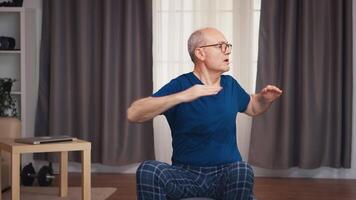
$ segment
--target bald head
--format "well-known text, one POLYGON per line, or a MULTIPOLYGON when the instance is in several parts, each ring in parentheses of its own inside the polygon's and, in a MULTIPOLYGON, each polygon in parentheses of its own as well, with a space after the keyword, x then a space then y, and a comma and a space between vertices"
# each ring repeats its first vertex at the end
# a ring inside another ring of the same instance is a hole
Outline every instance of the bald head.
POLYGON ((217 33, 222 34, 220 31, 214 28, 209 27, 205 27, 207 28, 204 28, 197 30, 191 34, 188 40, 188 51, 192 61, 195 63, 195 49, 203 45, 206 45, 207 40, 208 41, 210 33, 217 33))

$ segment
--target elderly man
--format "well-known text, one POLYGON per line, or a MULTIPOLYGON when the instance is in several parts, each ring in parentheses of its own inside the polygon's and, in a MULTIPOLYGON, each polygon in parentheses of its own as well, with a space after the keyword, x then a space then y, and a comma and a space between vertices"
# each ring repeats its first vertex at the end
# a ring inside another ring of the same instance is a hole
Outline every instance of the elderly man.
POLYGON ((251 167, 242 160, 236 141, 236 117, 238 112, 243 112, 251 116, 259 115, 266 111, 269 107, 283 92, 277 87, 268 85, 260 93, 249 96, 233 77, 221 74, 229 70, 229 57, 232 47, 221 32, 213 28, 206 28, 195 31, 188 40, 188 50, 191 58, 195 65, 193 71, 182 75, 172 80, 158 91, 151 96, 135 101, 128 109, 127 115, 129 120, 133 122, 143 122, 151 119, 158 115, 163 114, 167 119, 171 129, 173 150, 172 165, 156 161, 144 161, 137 170, 137 182, 138 200, 149 200, 178 199, 192 197, 207 197, 215 199, 238 200, 248 200, 253 199, 253 172, 251 167))

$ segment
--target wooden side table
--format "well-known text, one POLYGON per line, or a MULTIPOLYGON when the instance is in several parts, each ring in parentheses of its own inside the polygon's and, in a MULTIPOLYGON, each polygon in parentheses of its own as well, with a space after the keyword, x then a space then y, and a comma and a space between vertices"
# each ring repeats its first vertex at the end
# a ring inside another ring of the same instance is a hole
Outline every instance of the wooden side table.
MULTIPOLYGON (((8 151, 11 155, 11 200, 20 200, 20 160, 21 154, 26 153, 37 153, 56 152, 60 152, 60 178, 59 197, 66 197, 68 192, 68 152, 73 151, 81 151, 82 159, 82 200, 90 200, 91 196, 91 143, 83 140, 79 140, 71 142, 52 143, 35 145, 18 143, 14 142, 14 139, 0 139, 0 157, 1 155, 1 151, 8 151)), ((1 173, 1 162, 0 164, 0 175, 1 173)), ((0 179, 0 189, 1 187, 1 177, 0 179)), ((0 200, 1 200, 1 191, 0 193, 0 200)))

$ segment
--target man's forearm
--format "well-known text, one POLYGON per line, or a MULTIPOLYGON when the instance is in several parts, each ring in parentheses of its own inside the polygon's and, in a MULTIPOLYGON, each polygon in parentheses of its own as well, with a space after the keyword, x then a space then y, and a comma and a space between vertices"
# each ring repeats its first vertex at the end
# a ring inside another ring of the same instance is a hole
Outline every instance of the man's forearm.
POLYGON ((257 115, 259 115, 267 111, 270 106, 271 106, 272 102, 269 102, 264 99, 260 94, 256 94, 255 96, 254 94, 254 97, 256 101, 255 106, 254 104, 255 109, 254 107, 255 113, 257 115))
POLYGON ((179 93, 175 94, 161 97, 149 97, 141 99, 136 101, 128 108, 127 113, 127 117, 130 121, 135 122, 143 122, 151 119, 167 110, 172 107, 182 102, 182 100, 179 93))
POLYGON ((249 110, 248 114, 252 116, 256 116, 261 114, 267 111, 270 106, 273 103, 267 101, 259 94, 253 94, 255 95, 251 95, 251 101, 250 108, 247 109, 249 110))
POLYGON ((215 95, 223 88, 214 86, 208 86, 197 84, 185 90, 171 95, 160 97, 149 97, 141 99, 136 101, 128 108, 127 113, 127 117, 130 121, 135 122, 143 122, 149 120, 176 105, 185 102, 190 102, 202 96, 215 95))

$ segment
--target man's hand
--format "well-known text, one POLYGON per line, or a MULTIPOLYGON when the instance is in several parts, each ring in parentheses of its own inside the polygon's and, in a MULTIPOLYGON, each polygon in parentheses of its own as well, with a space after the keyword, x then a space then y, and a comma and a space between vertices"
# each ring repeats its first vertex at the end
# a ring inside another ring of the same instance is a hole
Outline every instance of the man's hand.
POLYGON ((268 103, 270 103, 274 101, 280 96, 281 96, 282 92, 278 87, 272 85, 268 85, 260 91, 260 93, 262 100, 268 103))
POLYGON ((193 101, 198 98, 204 96, 216 95, 222 88, 223 87, 217 86, 209 86, 197 84, 193 86, 180 93, 180 98, 181 98, 183 102, 189 102, 193 101))

